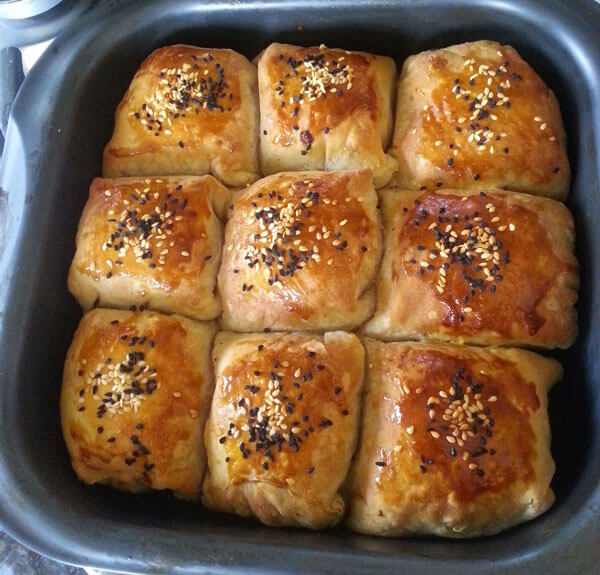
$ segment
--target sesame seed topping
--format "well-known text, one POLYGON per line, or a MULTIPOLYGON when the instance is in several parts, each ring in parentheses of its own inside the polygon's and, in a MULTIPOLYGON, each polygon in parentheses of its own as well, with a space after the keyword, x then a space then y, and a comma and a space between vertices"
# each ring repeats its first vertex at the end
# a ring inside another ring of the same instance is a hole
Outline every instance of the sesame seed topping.
MULTIPOLYGON (((235 439, 236 451, 238 447, 244 459, 257 457, 270 464, 277 461, 277 454, 284 450, 290 454, 298 452, 309 436, 318 430, 324 430, 335 424, 329 418, 322 418, 314 423, 314 415, 305 413, 303 394, 315 385, 319 387, 329 381, 323 355, 309 351, 302 365, 295 365, 291 358, 278 359, 273 350, 266 351, 271 354, 271 367, 264 370, 253 370, 244 375, 243 391, 233 403, 237 406, 219 441, 222 445, 235 439)), ((307 473, 312 473, 314 466, 308 468, 307 473)))
MULTIPOLYGON (((510 78, 521 81, 521 76, 509 70, 513 64, 502 57, 500 61, 489 57, 478 62, 475 58, 468 58, 463 63, 463 73, 450 82, 447 89, 459 106, 456 117, 448 116, 448 121, 454 124, 454 140, 446 145, 452 151, 452 158, 444 160, 448 169, 456 165, 454 160, 460 158, 462 153, 469 149, 474 150, 477 154, 488 153, 493 156, 497 150, 493 142, 507 138, 507 132, 496 134, 490 122, 503 121, 511 111, 511 89, 515 89, 511 84, 510 78)), ((429 111, 430 105, 424 105, 422 114, 427 123, 436 118, 429 111)), ((434 147, 440 147, 443 142, 439 139, 434 142, 434 147)), ((541 123, 542 119, 536 116, 536 121, 541 123)), ((413 128, 413 134, 417 132, 413 128)))
MULTIPOLYGON (((275 98, 279 103, 279 109, 290 117, 295 119, 295 123, 292 127, 292 131, 298 134, 298 140, 301 145, 300 154, 305 155, 309 154, 314 138, 309 130, 301 130, 299 124, 303 119, 298 120, 299 115, 310 114, 310 111, 301 112, 304 107, 313 103, 330 97, 341 98, 353 87, 353 68, 344 61, 345 57, 336 57, 334 52, 321 51, 315 54, 310 53, 298 60, 290 56, 285 61, 282 53, 278 59, 282 63, 283 77, 276 82, 273 88, 275 98)), ((274 140, 277 144, 282 138, 278 134, 274 140)), ((329 127, 325 127, 324 134, 329 133, 329 127)))
MULTIPOLYGON (((465 367, 458 367, 452 377, 451 383, 446 389, 438 390, 438 397, 430 395, 423 405, 427 418, 428 426, 425 430, 429 437, 440 445, 445 453, 466 463, 467 470, 477 471, 478 476, 483 477, 484 473, 482 467, 485 455, 494 455, 496 450, 490 449, 489 443, 493 437, 494 420, 491 415, 489 404, 499 401, 497 395, 486 395, 484 383, 475 380, 465 367), (440 421, 431 418, 432 405, 437 405, 443 414, 440 421)), ((423 454, 419 456, 419 464, 434 465, 435 460, 423 454)), ((406 430, 411 436, 414 432, 414 425, 406 430)))
MULTIPOLYGON (((141 106, 134 116, 146 130, 153 131, 155 136, 173 134, 172 125, 190 116, 195 115, 202 111, 223 113, 232 109, 223 107, 224 100, 231 102, 233 95, 229 90, 223 66, 210 55, 199 60, 195 55, 180 54, 181 61, 178 66, 163 69, 159 72, 157 86, 154 92, 141 106)), ((182 149, 185 144, 180 140, 177 145, 182 149)))
MULTIPOLYGON (((343 212, 355 214, 357 209, 362 209, 352 197, 346 198, 337 209, 338 201, 328 197, 319 180, 309 179, 283 183, 280 189, 257 193, 243 212, 234 212, 234 217, 238 217, 250 227, 247 236, 236 247, 239 253, 233 255, 235 268, 245 267, 256 272, 262 282, 266 281, 269 286, 277 288, 283 287, 298 273, 314 264, 333 265, 340 254, 350 247, 353 253, 357 251, 342 233, 352 220, 346 218, 336 221, 342 205, 347 206, 343 212), (332 223, 323 223, 323 218, 330 218, 332 223)), ((248 293, 253 286, 241 285, 241 293, 248 293)))
MULTIPOLYGON (((120 197, 125 207, 117 218, 114 214, 114 210, 109 210, 107 222, 108 228, 108 235, 102 246, 102 251, 113 253, 116 259, 109 258, 105 259, 105 264, 109 271, 106 275, 108 279, 120 273, 114 266, 122 267, 128 254, 139 264, 146 263, 149 269, 161 271, 165 263, 170 250, 164 245, 167 241, 171 247, 175 243, 167 238, 173 234, 177 222, 183 220, 183 213, 187 204, 187 197, 182 201, 167 189, 156 188, 151 194, 152 180, 147 180, 147 186, 142 189, 136 187, 129 200, 125 198, 126 190, 114 188, 107 206, 112 206, 116 196, 120 197)), ((155 180, 154 184, 158 186, 162 185, 162 180, 155 180)), ((181 184, 176 188, 181 191, 181 184)), ((94 270, 99 267, 94 264, 94 270)))
MULTIPOLYGON (((134 335, 128 340, 122 336, 118 339, 127 349, 123 359, 115 362, 112 358, 105 358, 92 369, 85 368, 80 370, 86 381, 86 388, 96 403, 96 414, 98 418, 108 415, 112 417, 122 413, 137 412, 143 401, 161 386, 156 374, 156 370, 148 365, 145 352, 141 350, 147 342, 147 338, 134 335)), ((98 427, 98 433, 103 433, 103 427, 98 427)))
MULTIPOLYGON (((477 196, 462 196, 459 211, 450 216, 451 205, 433 209, 425 209, 424 205, 429 203, 431 194, 424 194, 414 211, 418 214, 417 221, 425 226, 430 235, 430 242, 423 246, 422 242, 404 254, 404 264, 408 266, 419 266, 414 270, 423 278, 425 273, 431 271, 436 272, 434 288, 440 296, 445 294, 448 286, 455 288, 457 281, 463 281, 468 291, 462 300, 462 309, 455 314, 457 321, 465 321, 466 316, 477 313, 473 304, 479 299, 474 296, 483 294, 488 286, 490 294, 496 294, 496 283, 502 280, 501 268, 510 262, 508 251, 503 243, 503 239, 499 234, 510 227, 501 223, 501 217, 496 214, 498 201, 482 192, 478 196, 485 199, 485 212, 493 216, 488 220, 482 217, 482 213, 473 207, 468 209, 469 204, 463 205, 470 197, 473 203, 477 200, 477 196), (418 260, 415 255, 420 252, 428 252, 428 258, 418 260), (451 269, 457 269, 455 273, 451 273, 451 269)), ((406 226, 414 220, 409 216, 406 226)))

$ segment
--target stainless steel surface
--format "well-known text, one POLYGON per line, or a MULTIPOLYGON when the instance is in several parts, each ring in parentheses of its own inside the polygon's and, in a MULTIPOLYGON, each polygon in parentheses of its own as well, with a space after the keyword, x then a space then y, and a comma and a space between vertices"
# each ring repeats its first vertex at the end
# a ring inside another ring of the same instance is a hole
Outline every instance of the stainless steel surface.
MULTIPOLYGON (((66 565, 41 556, 23 546, 11 538, 5 533, 0 530, 0 575, 86 575, 86 572, 80 568, 66 565)), ((105 575, 103 574, 95 573, 92 575, 105 575)))
POLYGON ((15 19, 24 19, 36 16, 45 12, 51 9, 63 0, 0 0, 0 18, 15 19))

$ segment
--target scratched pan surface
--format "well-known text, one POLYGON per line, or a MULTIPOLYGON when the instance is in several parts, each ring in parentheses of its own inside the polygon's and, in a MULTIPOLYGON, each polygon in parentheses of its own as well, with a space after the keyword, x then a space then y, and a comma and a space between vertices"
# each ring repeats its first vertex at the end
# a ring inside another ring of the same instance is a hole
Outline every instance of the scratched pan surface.
POLYGON ((183 0, 177 3, 146 0, 139 2, 103 2, 74 29, 56 40, 28 77, 14 106, 4 159, 0 169, 0 477, 0 524, 13 536, 39 552, 65 562, 133 573, 260 572, 387 573, 477 573, 503 570, 593 573, 600 561, 600 231, 600 105, 600 40, 597 34, 600 6, 592 1, 550 2, 527 0, 348 2, 311 1, 218 3, 183 0), (66 289, 67 270, 74 250, 75 231, 91 179, 101 173, 101 152, 112 131, 114 110, 139 64, 154 48, 179 41, 209 47, 231 47, 252 58, 271 41, 338 46, 393 56, 400 66, 408 54, 482 37, 513 44, 558 95, 568 133, 574 184, 568 202, 576 220, 577 254, 581 262, 580 337, 572 350, 556 354, 566 365, 566 377, 551 393, 551 420, 557 472, 553 484, 558 499, 549 514, 492 538, 452 542, 435 538, 383 539, 355 535, 342 528, 324 532, 270 529, 253 522, 218 515, 161 495, 129 496, 80 484, 72 473, 59 427, 58 401, 63 359, 81 313, 66 289))

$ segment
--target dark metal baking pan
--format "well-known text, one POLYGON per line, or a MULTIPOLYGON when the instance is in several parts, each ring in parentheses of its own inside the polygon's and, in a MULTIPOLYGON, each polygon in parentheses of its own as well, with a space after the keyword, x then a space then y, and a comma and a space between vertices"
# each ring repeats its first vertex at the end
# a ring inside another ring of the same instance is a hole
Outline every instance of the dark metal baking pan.
POLYGON ((593 573, 600 564, 600 124, 600 6, 592 1, 493 0, 353 1, 210 2, 145 0, 138 2, 103 2, 52 44, 27 78, 13 109, 0 176, 0 245, 3 251, 0 268, 0 519, 5 530, 38 552, 69 563, 137 573, 258 572, 391 573, 469 573, 517 571, 593 573), (580 338, 571 350, 557 354, 566 366, 566 378, 551 392, 551 421, 557 470, 554 482, 557 504, 541 518, 494 537, 467 541, 449 541, 433 538, 383 539, 354 535, 342 527, 324 532, 270 529, 253 522, 211 513, 161 495, 130 496, 79 483, 72 472, 60 431, 58 401, 63 360, 81 312, 66 290, 67 269, 74 250, 75 231, 91 179, 101 173, 101 152, 112 131, 114 110, 139 64, 154 48, 177 41, 211 47, 231 47, 252 58, 271 41, 340 46, 394 56, 400 66, 410 53, 483 37, 514 45, 556 92, 564 114, 574 181, 568 203, 576 220, 578 257, 581 263, 580 338))

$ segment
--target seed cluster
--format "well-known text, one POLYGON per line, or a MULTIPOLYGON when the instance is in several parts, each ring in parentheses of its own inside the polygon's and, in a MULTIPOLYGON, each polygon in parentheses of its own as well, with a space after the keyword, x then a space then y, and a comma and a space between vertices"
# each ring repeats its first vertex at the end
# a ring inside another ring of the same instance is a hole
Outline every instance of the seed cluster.
MULTIPOLYGON (((162 271, 169 252, 175 245, 172 236, 175 224, 183 219, 183 213, 187 204, 187 198, 182 200, 171 193, 151 192, 151 180, 145 180, 146 186, 142 189, 135 188, 130 197, 123 200, 125 207, 117 217, 113 208, 108 211, 109 236, 102 246, 102 251, 112 250, 116 256, 116 260, 109 258, 105 261, 109 269, 106 278, 111 279, 114 266, 123 266, 122 260, 131 249, 137 263, 148 262, 148 268, 162 271)), ((179 255, 189 257, 189 251, 181 250, 179 255)), ((114 193, 107 189, 104 193, 109 199, 114 193)), ((183 187, 179 185, 174 190, 180 191, 183 187)), ((155 183, 160 184, 163 180, 156 180, 155 183)), ((90 268, 95 269, 93 261, 90 268)))
MULTIPOLYGON (((501 234, 507 231, 513 232, 517 229, 513 223, 502 223, 500 217, 495 215, 496 207, 494 200, 489 200, 485 207, 487 214, 481 214, 476 210, 471 213, 466 212, 460 217, 456 215, 449 216, 445 207, 440 207, 437 214, 430 214, 422 207, 418 208, 419 216, 411 224, 416 227, 426 224, 428 219, 434 219, 426 228, 431 231, 434 247, 429 249, 422 245, 417 246, 417 251, 424 254, 418 261, 413 257, 407 262, 411 265, 418 266, 420 276, 424 276, 426 272, 437 272, 436 290, 441 296, 446 291, 448 274, 452 266, 461 266, 460 277, 468 284, 469 292, 463 298, 463 312, 460 316, 460 321, 464 321, 464 314, 474 311, 467 304, 470 298, 474 297, 477 292, 483 293, 488 286, 492 294, 496 292, 498 283, 503 280, 502 267, 510 263, 509 252, 503 245, 501 234)), ((421 206, 421 200, 415 200, 416 206, 421 206)), ((464 195, 460 201, 466 201, 469 197, 464 195)), ((487 197, 485 192, 480 192, 480 197, 487 197)))
MULTIPOLYGON (((106 357, 103 362, 97 363, 93 370, 79 370, 79 376, 84 378, 84 383, 79 392, 78 401, 80 405, 79 411, 84 411, 85 396, 86 392, 92 393, 92 398, 97 404, 96 416, 100 419, 106 415, 113 416, 123 413, 137 412, 142 403, 147 397, 162 386, 157 379, 156 370, 148 365, 145 358, 146 353, 142 350, 147 346, 153 349, 154 341, 146 336, 129 336, 124 334, 119 339, 131 349, 121 361, 115 361, 110 357, 106 357)), ((84 358, 83 365, 87 363, 84 358)))
MULTIPOLYGON (((290 119, 294 119, 298 116, 301 106, 306 102, 312 103, 320 99, 324 100, 330 97, 342 98, 346 92, 352 88, 354 72, 353 68, 345 62, 346 57, 342 55, 336 58, 326 58, 325 53, 307 54, 303 59, 296 59, 290 56, 286 59, 289 69, 284 78, 279 80, 273 89, 281 109, 288 107, 290 119), (300 88, 288 89, 289 80, 300 78, 300 88)), ((300 131, 299 125, 295 122, 291 129, 298 134, 300 142, 305 146, 300 153, 305 156, 311 148, 314 138, 313 134, 307 130, 300 131)), ((278 59, 283 60, 285 55, 280 54, 278 59)), ((324 131, 325 135, 330 131, 327 126, 324 131)), ((324 51, 326 47, 322 45, 320 49, 324 51)))
MULTIPOLYGON (((344 252, 349 245, 343 234, 343 228, 348 223, 348 219, 341 219, 332 226, 314 224, 314 210, 323 210, 325 206, 338 206, 338 200, 325 197, 317 190, 314 181, 304 180, 292 184, 286 192, 271 191, 267 193, 259 192, 251 203, 251 208, 246 220, 247 226, 258 226, 256 233, 250 233, 247 246, 239 244, 236 249, 242 251, 244 264, 251 269, 264 269, 269 286, 282 287, 286 278, 292 278, 298 271, 304 269, 312 261, 320 263, 325 248, 332 247, 335 254, 344 252)), ((251 291, 253 285, 242 284, 242 292, 251 291)), ((333 265, 334 255, 324 260, 327 265, 333 265)), ((347 196, 344 204, 360 200, 347 196)), ((227 248, 230 253, 233 249, 234 245, 230 244, 227 248)), ((233 273, 238 273, 239 269, 235 268, 233 273)))
MULTIPOLYGON (((124 461, 127 466, 131 466, 137 462, 138 458, 144 457, 143 473, 145 477, 154 467, 153 463, 148 462, 147 458, 150 454, 150 452, 142 442, 136 432, 129 437, 129 439, 132 445, 130 456, 125 457, 124 461)), ((143 423, 138 423, 135 427, 138 431, 144 428, 143 423)))
MULTIPOLYGON (((97 405, 96 416, 100 420, 107 416, 112 417, 125 413, 137 413, 143 401, 161 387, 161 383, 157 380, 156 369, 149 366, 146 360, 146 352, 142 351, 145 347, 152 349, 155 345, 150 336, 129 336, 125 334, 120 336, 120 341, 127 344, 131 349, 121 361, 114 362, 109 356, 97 364, 92 371, 85 370, 87 360, 82 360, 83 368, 77 374, 85 380, 78 393, 79 411, 84 411, 85 394, 90 392, 97 405)), ((142 472, 145 479, 149 480, 149 474, 155 466, 148 458, 151 454, 140 438, 139 432, 144 428, 143 422, 137 422, 129 439, 132 447, 123 461, 129 467, 137 463, 139 459, 143 460, 142 472)), ((116 441, 116 436, 110 435, 105 441, 112 446, 116 441)), ((96 430, 99 436, 104 434, 104 426, 99 424, 96 430)), ((112 320, 111 325, 118 325, 119 320, 112 320)))
MULTIPOLYGON (((293 453, 298 452, 306 439, 317 430, 333 426, 333 422, 326 418, 313 419, 302 406, 304 394, 311 385, 320 385, 317 378, 319 373, 329 380, 332 376, 328 367, 322 364, 314 351, 307 351, 306 356, 312 365, 307 368, 292 365, 286 360, 274 360, 270 370, 263 372, 256 370, 248 373, 248 384, 244 386, 244 393, 236 405, 236 417, 244 422, 239 426, 235 421, 230 422, 226 434, 221 437, 219 441, 222 445, 229 441, 236 441, 243 458, 249 458, 253 452, 263 458, 262 467, 268 471, 269 465, 284 448, 293 453)), ((333 392, 338 396, 343 390, 337 386, 333 392)), ((305 470, 310 474, 314 471, 314 465, 305 470)), ((264 346, 258 345, 258 352, 263 352, 264 346)), ((348 415, 348 410, 344 409, 342 415, 348 415)))
MULTIPOLYGON (((180 66, 162 69, 158 75, 158 85, 153 95, 142 104, 139 110, 131 114, 147 129, 157 137, 163 134, 167 136, 172 135, 173 122, 192 114, 198 114, 200 110, 221 112, 230 111, 234 93, 228 91, 224 68, 211 54, 200 58, 192 53, 180 66)), ((185 143, 178 141, 179 146, 183 148, 185 143)))
POLYGON ((298 75, 300 70, 301 89, 300 94, 310 102, 314 101, 318 98, 327 98, 328 93, 341 97, 344 91, 340 92, 342 87, 349 91, 352 87, 353 69, 344 62, 346 56, 341 56, 336 59, 328 59, 322 54, 310 54, 301 60, 288 59, 288 63, 294 75, 298 75))
MULTIPOLYGON (((498 396, 484 394, 484 384, 476 382, 470 374, 463 367, 459 367, 454 374, 451 385, 445 390, 440 390, 437 396, 430 396, 423 405, 427 413, 428 424, 424 431, 411 426, 406 430, 410 436, 419 431, 423 431, 431 437, 447 447, 450 456, 462 460, 466 466, 480 477, 485 475, 480 458, 486 454, 493 456, 497 453, 494 448, 488 448, 488 443, 493 436, 495 421, 492 416, 490 405, 498 401, 498 396)), ((421 453, 419 468, 422 473, 426 473, 427 465, 434 465, 435 461, 421 453)))
MULTIPOLYGON (((468 76, 466 82, 456 77, 450 89, 456 100, 464 102, 464 110, 454 121, 454 138, 449 143, 439 139, 434 144, 436 148, 447 146, 448 156, 444 167, 452 167, 461 150, 471 146, 478 152, 486 152, 492 155, 499 153, 510 154, 510 149, 504 141, 508 134, 494 127, 493 123, 499 120, 499 115, 507 115, 513 104, 511 100, 512 94, 523 80, 520 74, 510 71, 510 62, 504 59, 503 52, 497 51, 501 62, 495 65, 488 63, 479 63, 473 58, 465 59, 463 66, 468 76)), ((547 130, 547 122, 537 115, 533 119, 533 128, 543 132, 547 130)), ((424 108, 426 122, 431 120, 428 104, 424 108)), ((550 134, 548 138, 551 142, 556 141, 556 135, 550 134)), ((478 180, 480 174, 474 174, 473 179, 478 180)), ((412 134, 416 134, 415 128, 412 134)))

